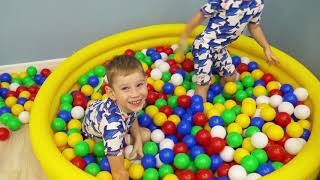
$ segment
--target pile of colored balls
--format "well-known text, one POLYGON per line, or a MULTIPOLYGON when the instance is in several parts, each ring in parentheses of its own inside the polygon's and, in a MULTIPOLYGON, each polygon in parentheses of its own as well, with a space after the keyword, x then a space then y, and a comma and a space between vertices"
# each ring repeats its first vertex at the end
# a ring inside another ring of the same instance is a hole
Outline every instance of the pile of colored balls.
POLYGON ((0 131, 0 141, 3 141, 9 138, 10 134, 9 130, 14 131, 19 130, 22 124, 29 122, 29 116, 32 105, 33 102, 41 85, 42 85, 51 72, 51 70, 44 68, 38 74, 38 70, 33 66, 29 66, 26 70, 26 72, 16 73, 4 73, 0 74, 0 120, 1 124, 0 131))
MULTIPOLYGON (((295 88, 289 84, 283 84, 277 81, 272 74, 261 71, 257 63, 246 57, 232 56, 232 60, 241 79, 235 82, 229 82, 221 86, 219 76, 214 72, 208 92, 207 99, 203 100, 200 96, 194 94, 196 76, 194 74, 193 58, 189 48, 186 48, 184 56, 176 54, 177 44, 170 47, 159 47, 146 49, 136 52, 129 49, 123 53, 134 56, 141 62, 147 77, 148 89, 147 106, 137 114, 139 125, 150 130, 151 139, 143 145, 144 158, 129 161, 128 156, 133 148, 130 144, 124 149, 125 161, 125 167, 128 171, 130 178, 150 180, 157 179, 174 180, 209 179, 254 180, 273 172, 281 167, 297 155, 309 138, 311 125, 308 119, 310 115, 310 109, 304 103, 308 96, 307 90, 301 87, 295 88)), ((84 139, 81 133, 81 123, 86 106, 95 100, 107 98, 103 78, 107 70, 102 66, 98 66, 82 75, 77 83, 70 92, 62 96, 60 110, 50 126, 55 131, 54 140, 64 157, 81 169, 100 179, 111 179, 110 168, 108 161, 104 153, 103 141, 96 142, 92 139, 84 139)))

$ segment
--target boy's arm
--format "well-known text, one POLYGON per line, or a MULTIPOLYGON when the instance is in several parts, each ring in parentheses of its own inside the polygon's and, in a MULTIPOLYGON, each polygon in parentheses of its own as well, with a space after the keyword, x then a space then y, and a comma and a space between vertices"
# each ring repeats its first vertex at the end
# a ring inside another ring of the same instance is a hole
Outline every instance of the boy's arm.
POLYGON ((275 64, 279 63, 278 59, 274 56, 272 52, 269 44, 267 40, 259 23, 248 23, 248 29, 251 35, 258 43, 264 50, 264 52, 267 58, 267 62, 270 64, 276 63, 275 64))
POLYGON ((129 177, 128 173, 124 167, 124 159, 123 155, 119 155, 121 156, 107 156, 111 169, 112 175, 114 180, 125 180, 129 179, 129 177))
POLYGON ((140 127, 138 122, 137 119, 135 119, 130 129, 130 132, 134 139, 134 146, 132 152, 133 153, 132 156, 135 152, 136 153, 141 157, 143 157, 142 143, 142 139, 140 131, 140 127))

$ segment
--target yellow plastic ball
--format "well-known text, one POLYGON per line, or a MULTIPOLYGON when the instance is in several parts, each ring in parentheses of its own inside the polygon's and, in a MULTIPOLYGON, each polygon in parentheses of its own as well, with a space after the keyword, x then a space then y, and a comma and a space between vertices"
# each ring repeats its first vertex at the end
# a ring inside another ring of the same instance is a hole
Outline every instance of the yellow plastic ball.
POLYGON ((153 121, 155 125, 160 126, 164 125, 163 124, 167 119, 167 117, 165 113, 159 112, 158 113, 157 112, 153 118, 153 121))
POLYGON ((58 147, 59 151, 62 152, 67 148, 68 148, 68 145, 66 145, 64 146, 58 147))
POLYGON ((210 132, 211 130, 211 128, 209 124, 208 125, 208 121, 204 127, 204 129, 210 132))
POLYGON ((1 82, 1 86, 0 87, 3 88, 7 88, 7 90, 10 86, 10 84, 6 82, 1 82))
POLYGON ((109 97, 107 94, 103 94, 101 99, 105 100, 106 99, 109 97))
POLYGON ((154 91, 155 90, 158 92, 162 92, 162 88, 164 84, 164 81, 160 80, 156 80, 153 84, 154 91))
POLYGON ((94 100, 89 100, 87 103, 87 108, 89 106, 94 102, 96 101, 94 100))
POLYGON ((5 103, 8 107, 12 108, 11 107, 16 104, 17 98, 13 96, 10 96, 5 99, 5 103))
POLYGON ((281 84, 277 81, 272 81, 268 83, 266 87, 268 91, 269 92, 274 89, 280 89, 281 84))
POLYGON ((305 129, 306 129, 310 130, 311 126, 311 123, 307 120, 302 119, 298 121, 299 124, 305 129))
POLYGON ((188 59, 193 60, 193 56, 191 52, 188 52, 186 55, 186 59, 188 59))
POLYGON ((17 116, 22 112, 24 111, 24 107, 20 104, 16 104, 11 107, 12 115, 13 113, 16 117, 17 116))
POLYGON ((131 165, 131 162, 127 159, 125 157, 124 162, 124 166, 127 171, 131 165))
POLYGON ((269 127, 274 126, 272 125, 276 125, 272 122, 268 122, 264 124, 262 128, 262 132, 266 134, 267 131, 269 127))
POLYGON ((145 110, 146 115, 147 113, 151 118, 155 117, 153 116, 159 112, 159 109, 154 105, 149 105, 151 106, 147 106, 145 110))
POLYGON ((225 93, 232 95, 236 92, 238 88, 236 84, 237 83, 232 82, 228 82, 224 85, 224 89, 223 89, 225 93))
POLYGON ((185 88, 182 86, 177 86, 174 90, 174 95, 180 97, 178 96, 186 95, 186 93, 187 93, 185 88))
POLYGON ((239 148, 235 150, 234 155, 234 159, 239 165, 241 161, 245 156, 250 155, 250 153, 247 149, 243 148, 239 148))
POLYGON ((19 95, 20 98, 23 97, 28 99, 30 96, 31 95, 29 91, 22 91, 19 95))
POLYGON ((237 105, 235 101, 233 100, 227 100, 226 102, 225 100, 224 107, 225 105, 225 109, 229 110, 233 108, 233 107, 237 105))
POLYGON ((98 92, 94 92, 91 96, 91 99, 94 100, 100 100, 102 98, 102 94, 98 92))
POLYGON ((168 120, 172 122, 177 126, 178 125, 180 121, 180 117, 177 115, 173 114, 169 116, 168 119, 168 120))
POLYGON ((68 144, 70 147, 74 147, 76 143, 81 142, 79 141, 83 141, 83 138, 81 134, 79 133, 74 133, 69 136, 68 137, 68 144))
POLYGON ((79 84, 75 84, 75 86, 74 84, 69 92, 70 93, 74 91, 76 91, 80 89, 81 87, 81 85, 79 84))
POLYGON ((27 101, 24 105, 24 109, 29 112, 30 112, 33 104, 33 101, 27 101))
POLYGON ((208 110, 207 115, 208 118, 210 118, 214 116, 220 116, 221 115, 220 111, 216 110, 218 109, 211 108, 213 109, 208 110))
POLYGON ((248 137, 244 139, 242 144, 242 148, 243 148, 249 151, 250 152, 251 152, 256 148, 252 145, 251 140, 251 139, 252 138, 248 137))
POLYGON ((151 85, 153 85, 154 81, 151 77, 148 77, 147 79, 147 83, 151 85))
POLYGON ((244 77, 248 76, 251 76, 251 73, 249 72, 244 72, 240 74, 240 77, 241 81, 244 77))
POLYGON ((261 118, 262 118, 266 121, 270 121, 274 120, 274 119, 276 115, 276 111, 272 108, 266 107, 267 108, 262 108, 260 114, 261 118))
POLYGON ((27 72, 22 72, 20 73, 19 74, 19 78, 23 79, 25 77, 28 75, 27 72))
POLYGON ((18 78, 19 76, 19 74, 15 72, 12 72, 11 75, 12 78, 18 78))
POLYGON ((148 68, 149 68, 147 64, 143 62, 141 62, 144 72, 146 72, 148 68))
POLYGON ((97 179, 102 180, 112 180, 113 179, 111 174, 109 172, 105 171, 100 171, 96 176, 97 179))
POLYGON ((286 128, 286 131, 289 136, 293 138, 299 138, 303 133, 303 127, 299 124, 301 123, 296 122, 292 122, 288 124, 286 128))
POLYGON ((253 95, 257 97, 265 95, 267 95, 267 91, 265 87, 261 85, 257 85, 259 86, 255 86, 253 89, 253 95))
POLYGON ((83 86, 82 85, 81 92, 85 94, 84 95, 88 96, 92 96, 90 95, 92 94, 94 90, 93 87, 87 84, 83 86))
POLYGON ((225 108, 223 104, 217 103, 218 104, 214 104, 213 107, 215 109, 217 109, 221 114, 225 109, 225 108))
POLYGON ((258 109, 270 108, 274 108, 272 107, 268 104, 264 103, 262 103, 258 105, 257 108, 258 109))
POLYGON ((70 161, 75 157, 77 156, 75 154, 73 148, 67 148, 62 151, 62 155, 69 161, 70 161))
POLYGON ((144 167, 143 169, 142 165, 135 163, 133 163, 129 168, 129 170, 128 170, 130 178, 135 179, 133 180, 137 180, 141 178, 142 178, 144 171, 144 167))
POLYGON ((246 114, 246 115, 251 117, 252 116, 255 114, 256 110, 256 106, 251 104, 246 104, 242 105, 241 109, 241 113, 246 114))
POLYGON ((80 121, 76 119, 71 119, 68 123, 67 125, 68 129, 76 128, 77 129, 81 130, 82 126, 82 125, 81 121, 80 121))
POLYGON ((252 98, 246 98, 242 101, 242 105, 246 104, 250 104, 256 106, 256 101, 252 98))
POLYGON ((163 180, 179 180, 179 179, 176 175, 172 174, 166 174, 168 175, 164 176, 163 180))
POLYGON ((207 114, 208 110, 210 110, 213 106, 213 104, 209 102, 206 102, 203 104, 204 108, 204 113, 207 114))
POLYGON ((95 140, 90 138, 84 140, 89 146, 90 151, 88 152, 92 153, 94 148, 95 142, 95 140))
POLYGON ((216 80, 215 76, 212 75, 210 79, 210 84, 214 84, 216 81, 216 80))
POLYGON ((239 114, 236 118, 235 122, 239 124, 242 128, 247 128, 250 124, 250 117, 248 115, 244 114, 239 114))
POLYGON ((181 64, 185 59, 185 55, 183 54, 178 53, 174 54, 174 60, 179 64, 181 64))
POLYGON ((237 123, 232 123, 228 125, 227 130, 228 133, 236 132, 240 134, 242 134, 242 127, 237 123))
POLYGON ((259 69, 254 69, 256 70, 253 70, 251 74, 252 74, 252 77, 256 80, 260 80, 264 74, 264 72, 259 69))
POLYGON ((53 138, 55 143, 57 147, 62 147, 67 145, 68 141, 68 137, 66 133, 62 132, 58 132, 54 134, 54 138, 53 138))
POLYGON ((271 126, 266 130, 266 134, 268 137, 270 139, 274 141, 278 141, 282 139, 284 135, 284 131, 281 126, 277 125, 273 125, 271 126))
POLYGON ((155 69, 155 64, 152 64, 151 67, 151 69, 155 69))

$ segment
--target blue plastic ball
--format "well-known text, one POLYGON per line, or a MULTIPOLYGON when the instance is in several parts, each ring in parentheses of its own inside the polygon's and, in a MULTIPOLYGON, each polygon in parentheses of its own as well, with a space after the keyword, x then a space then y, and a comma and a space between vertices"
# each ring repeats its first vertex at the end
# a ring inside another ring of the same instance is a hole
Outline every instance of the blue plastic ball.
POLYGON ((275 170, 271 164, 267 163, 263 164, 261 164, 256 171, 256 172, 262 176, 264 176, 268 174, 269 174, 275 170))
POLYGON ((11 75, 8 73, 2 73, 0 76, 0 81, 2 82, 6 82, 10 83, 12 79, 11 75))
POLYGON ((26 101, 27 103, 28 99, 23 97, 17 99, 16 104, 24 105, 26 101))
POLYGON ((177 106, 177 107, 173 109, 173 113, 179 116, 180 117, 182 117, 183 114, 185 114, 185 110, 181 107, 177 106))
POLYGON ((249 72, 251 72, 256 69, 258 69, 259 66, 258 65, 255 61, 252 61, 248 63, 248 68, 249 72))
POLYGON ((159 153, 159 157, 162 162, 166 164, 169 164, 173 162, 174 158, 174 153, 172 149, 165 148, 165 149, 160 150, 159 153))
POLYGON ((11 109, 9 107, 5 106, 3 107, 1 107, 0 110, 0 116, 5 113, 11 113, 11 109))
POLYGON ((40 84, 42 77, 42 75, 40 74, 36 74, 33 78, 34 81, 38 84, 40 84))
POLYGON ((223 87, 219 84, 216 83, 212 84, 209 88, 214 94, 215 96, 221 93, 223 89, 223 87))
POLYGON ((294 91, 293 86, 289 84, 283 84, 282 86, 281 84, 280 90, 285 94, 290 93, 294 91))
POLYGON ((145 113, 140 115, 139 114, 138 119, 139 125, 143 127, 147 127, 151 124, 152 120, 152 119, 148 114, 145 113))
POLYGON ((192 125, 193 125, 193 117, 192 113, 186 113, 184 114, 183 114, 181 118, 182 120, 187 121, 192 125))
POLYGON ((196 94, 191 97, 191 102, 194 103, 198 103, 203 104, 203 98, 199 95, 196 94))
POLYGON ((223 126, 224 126, 224 122, 222 118, 219 116, 212 116, 208 121, 208 123, 211 128, 218 125, 223 126))
POLYGON ((182 135, 186 135, 190 133, 192 126, 192 125, 189 121, 183 120, 178 123, 177 128, 178 133, 182 135))
POLYGON ((100 82, 98 77, 96 76, 92 76, 88 78, 88 84, 93 87, 96 87, 99 83, 100 82))
POLYGON ((289 102, 294 105, 298 103, 298 100, 295 94, 293 93, 288 93, 284 95, 283 98, 283 102, 289 102))
POLYGON ((60 111, 57 116, 58 117, 62 119, 67 123, 70 121, 71 117, 71 113, 67 111, 60 111))
POLYGON ((165 138, 171 139, 174 143, 174 144, 178 143, 178 140, 176 136, 172 134, 168 134, 170 135, 166 135, 165 138))
POLYGON ((251 126, 255 126, 259 128, 261 130, 265 122, 261 117, 255 117, 251 119, 251 126))
POLYGON ((215 171, 222 165, 224 161, 222 160, 221 156, 217 155, 212 155, 211 158, 211 168, 214 172, 215 171))
POLYGON ((155 61, 161 59, 161 54, 157 52, 156 52, 152 54, 151 53, 151 58, 154 63, 155 61))
POLYGON ((95 157, 94 156, 89 154, 89 155, 84 156, 83 159, 85 160, 86 164, 95 163, 96 161, 95 157))
POLYGON ((154 129, 158 129, 158 128, 152 121, 147 128, 151 131, 156 130, 154 129))
POLYGON ((208 90, 207 95, 207 102, 213 102, 213 100, 215 96, 214 92, 212 90, 208 90))
POLYGON ((142 165, 145 169, 150 168, 155 168, 156 166, 156 159, 153 155, 149 154, 145 154, 141 160, 141 163, 142 165))
POLYGON ((147 56, 151 56, 152 54, 156 53, 156 50, 152 48, 148 48, 150 49, 147 49, 146 54, 147 56))
POLYGON ((196 145, 197 143, 195 137, 193 135, 189 134, 189 135, 184 136, 182 140, 183 143, 186 144, 188 148, 190 148, 196 145))
POLYGON ((9 91, 9 89, 5 88, 0 88, 0 95, 3 99, 7 97, 6 96, 9 91))
POLYGON ((192 103, 190 107, 190 109, 192 113, 192 114, 196 114, 198 112, 203 112, 204 110, 204 108, 203 103, 192 103))
POLYGON ((183 79, 185 79, 186 73, 185 71, 181 69, 178 69, 174 72, 177 73, 183 76, 183 79))
POLYGON ((304 129, 302 136, 301 134, 301 138, 302 138, 307 141, 309 138, 311 134, 311 133, 308 129, 304 129))
POLYGON ((231 180, 226 176, 221 176, 223 177, 218 177, 213 180, 231 180))
POLYGON ((265 86, 266 85, 264 81, 262 80, 257 80, 256 82, 255 80, 254 86, 259 86, 257 85, 265 86))
POLYGON ((100 168, 101 170, 111 172, 111 168, 107 158, 106 157, 102 158, 102 159, 100 163, 100 168))
POLYGON ((162 89, 165 94, 172 94, 173 93, 175 88, 173 84, 169 82, 167 82, 163 85, 162 89))
POLYGON ((238 56, 233 56, 232 59, 232 63, 236 66, 238 66, 241 62, 241 58, 238 56))
POLYGON ((189 153, 191 158, 194 159, 199 155, 205 153, 204 149, 200 146, 196 145, 191 148, 189 153))

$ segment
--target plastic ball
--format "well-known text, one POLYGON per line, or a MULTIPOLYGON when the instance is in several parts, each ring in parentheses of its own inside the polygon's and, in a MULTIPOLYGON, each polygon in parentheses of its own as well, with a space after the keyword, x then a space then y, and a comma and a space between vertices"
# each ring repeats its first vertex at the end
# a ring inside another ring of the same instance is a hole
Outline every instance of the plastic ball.
POLYGON ((269 97, 265 96, 259 96, 256 100, 256 104, 258 105, 263 104, 269 104, 269 97))
POLYGON ((162 126, 163 124, 167 119, 166 115, 164 113, 160 112, 159 112, 157 113, 156 113, 153 119, 154 124, 158 126, 162 126))
POLYGON ((195 166, 199 169, 206 169, 210 168, 211 164, 211 160, 209 156, 205 154, 201 154, 196 157, 194 163, 195 161, 195 166))
POLYGON ((289 114, 289 115, 293 114, 294 110, 294 106, 289 102, 282 102, 278 107, 278 111, 281 112, 285 112, 289 114))
POLYGON ((227 141, 228 145, 234 148, 235 148, 239 147, 242 143, 243 141, 242 137, 239 133, 233 132, 231 134, 230 132, 227 136, 227 141))
POLYGON ((275 79, 272 74, 268 73, 265 73, 262 77, 261 79, 266 83, 264 84, 268 84, 270 82, 275 80, 275 79))
POLYGON ((305 88, 299 87, 300 88, 296 88, 293 93, 295 94, 299 101, 305 101, 308 97, 308 92, 305 88))
POLYGON ((22 111, 23 113, 24 107, 23 106, 19 104, 16 104, 11 107, 11 111, 13 115, 18 116, 22 111))
POLYGON ((295 107, 294 112, 295 117, 297 117, 299 119, 308 119, 310 115, 310 110, 308 106, 304 105, 299 105, 295 107))
POLYGON ((83 170, 85 169, 86 165, 86 163, 84 159, 80 157, 76 157, 72 159, 71 162, 73 164, 79 168, 83 170))
POLYGON ((253 134, 251 138, 251 142, 254 147, 257 148, 263 148, 267 146, 268 142, 268 138, 265 134, 261 132, 256 132, 258 133, 253 134))
POLYGON ((235 132, 241 134, 242 134, 242 127, 237 123, 232 123, 228 125, 227 128, 227 132, 230 133, 235 132))
POLYGON ((239 165, 235 165, 231 167, 228 172, 228 175, 231 180, 242 180, 246 179, 247 175, 247 174, 246 170, 241 166, 239 165))
POLYGON ((274 109, 272 108, 264 108, 260 110, 262 111, 261 112, 260 114, 261 118, 262 118, 266 121, 271 121, 276 117, 276 113, 274 109))
POLYGON ((166 164, 169 164, 173 162, 174 158, 174 153, 172 149, 164 148, 166 149, 161 149, 163 150, 159 151, 159 157, 161 161, 162 162, 166 164))
POLYGON ((207 130, 203 129, 199 130, 196 134, 196 136, 195 136, 197 141, 200 145, 204 145, 207 144, 210 139, 211 135, 210 134, 207 130))
POLYGON ((14 117, 14 118, 11 119, 13 120, 8 121, 7 126, 8 124, 8 128, 12 131, 18 131, 16 130, 20 129, 21 125, 21 122, 18 120, 20 119, 18 119, 14 117))
POLYGON ((279 161, 281 162, 285 157, 285 153, 286 155, 285 149, 281 146, 277 144, 274 144, 270 146, 267 150, 268 158, 269 156, 270 160, 275 161, 279 161))
POLYGON ((167 82, 163 85, 162 90, 165 94, 172 94, 173 93, 175 89, 173 84, 171 83, 167 82))
POLYGON ((162 90, 164 83, 162 80, 157 80, 155 81, 154 81, 153 85, 154 89, 158 92, 162 92, 162 90))
POLYGON ((165 134, 175 134, 176 132, 176 127, 174 123, 170 121, 165 121, 162 126, 162 130, 164 133, 165 134))
POLYGON ((190 158, 187 154, 181 153, 177 154, 174 158, 174 163, 175 167, 177 167, 179 169, 184 169, 188 167, 190 162, 190 158))
POLYGON ((134 163, 129 167, 128 174, 129 172, 129 177, 133 179, 138 179, 142 178, 143 174, 144 174, 144 170, 142 166, 142 165, 135 163, 134 163))
POLYGON ((261 176, 261 175, 257 173, 251 173, 247 175, 246 180, 256 180, 262 177, 261 176))
POLYGON ((160 80, 162 76, 162 72, 158 69, 156 68, 152 70, 150 75, 152 78, 152 79, 156 80, 160 80))
POLYGON ((159 169, 159 174, 161 178, 162 178, 169 174, 173 174, 174 172, 174 171, 170 165, 166 164, 162 165, 159 169))
POLYGON ((252 155, 248 155, 244 157, 241 161, 241 166, 245 168, 246 172, 251 173, 256 171, 259 165, 259 163, 256 157, 252 155))
POLYGON ((164 138, 165 136, 163 132, 159 129, 155 129, 157 130, 152 131, 151 136, 151 140, 156 143, 160 143, 164 138))
POLYGON ((287 134, 291 137, 296 138, 300 137, 303 133, 303 129, 301 125, 299 123, 295 122, 292 122, 288 124, 286 128, 286 130, 287 134))
POLYGON ((179 180, 177 176, 173 174, 168 174, 162 179, 165 180, 179 180))
POLYGON ((150 154, 155 156, 158 152, 158 147, 156 143, 154 142, 149 141, 149 142, 144 143, 143 148, 143 153, 146 154, 150 154))
POLYGON ((62 155, 68 160, 70 161, 75 157, 77 156, 75 154, 73 148, 67 148, 62 151, 62 155))
POLYGON ((170 139, 166 138, 162 140, 159 145, 159 149, 161 150, 166 148, 173 149, 174 145, 174 142, 170 139))
POLYGON ((90 86, 95 87, 100 83, 99 78, 95 76, 90 76, 92 77, 89 77, 87 81, 90 86))
POLYGON ((223 120, 226 124, 229 124, 235 121, 236 117, 236 115, 234 111, 232 110, 226 110, 224 111, 223 111, 221 116, 223 120))
POLYGON ((100 172, 100 168, 98 164, 94 163, 92 163, 88 164, 85 168, 85 171, 90 174, 94 176, 95 176, 100 172))
POLYGON ((311 124, 308 120, 302 120, 304 119, 298 121, 298 122, 304 129, 309 130, 310 130, 311 124))
POLYGON ((187 95, 185 94, 187 93, 185 88, 182 86, 177 86, 174 91, 174 95, 177 96, 187 95))
POLYGON ((149 154, 145 154, 141 160, 141 163, 145 169, 150 168, 155 168, 156 166, 156 159, 153 155, 149 154))
POLYGON ((177 129, 178 133, 182 135, 186 135, 190 133, 191 129, 191 122, 184 120, 182 121, 180 121, 177 127, 177 129))
POLYGON ((226 131, 224 127, 219 125, 215 126, 213 126, 210 133, 211 135, 211 137, 218 137, 222 139, 224 139, 226 136, 226 131))
POLYGON ((55 143, 57 146, 58 147, 62 147, 66 145, 67 145, 68 141, 68 137, 66 133, 62 132, 58 132, 56 133, 55 133, 53 138, 55 143))
POLYGON ((172 75, 171 78, 171 83, 175 85, 176 86, 178 86, 182 84, 183 80, 183 76, 180 74, 176 73, 172 75))
POLYGON ((150 180, 159 179, 159 175, 158 171, 154 168, 149 168, 145 170, 143 175, 143 179, 146 180, 150 180))
POLYGON ((186 145, 187 145, 188 148, 192 148, 195 144, 196 146, 196 140, 194 136, 189 134, 190 135, 186 135, 185 138, 184 136, 182 142, 186 145))
POLYGON ((231 162, 233 159, 234 155, 234 151, 235 151, 232 147, 228 146, 225 146, 224 148, 220 153, 221 158, 226 162, 231 162))
POLYGON ((180 107, 187 108, 191 105, 191 98, 189 96, 183 95, 179 97, 178 96, 177 102, 180 107))
POLYGON ((239 114, 236 118, 235 122, 239 124, 242 128, 247 128, 250 124, 250 117, 248 115, 244 114, 239 114))
POLYGON ((112 176, 109 172, 105 171, 101 171, 97 174, 96 178, 100 180, 112 180, 112 176))
POLYGON ((290 138, 285 142, 284 147, 285 149, 289 154, 294 155, 298 154, 303 147, 304 144, 300 142, 297 138, 290 138))
POLYGON ((251 126, 247 128, 245 132, 245 136, 248 137, 250 137, 257 132, 260 132, 260 129, 258 127, 254 126, 251 126))
POLYGON ((71 116, 75 119, 81 119, 84 115, 84 109, 80 106, 76 106, 72 108, 71 112, 71 116))
POLYGON ((10 135, 10 133, 8 129, 4 127, 0 127, 0 141, 4 141, 8 139, 10 135))
POLYGON ((270 97, 269 102, 272 107, 278 107, 283 101, 282 97, 279 95, 274 95, 270 97))
POLYGON ((233 82, 227 82, 224 87, 224 92, 225 92, 231 95, 235 93, 237 90, 237 85, 233 82))

